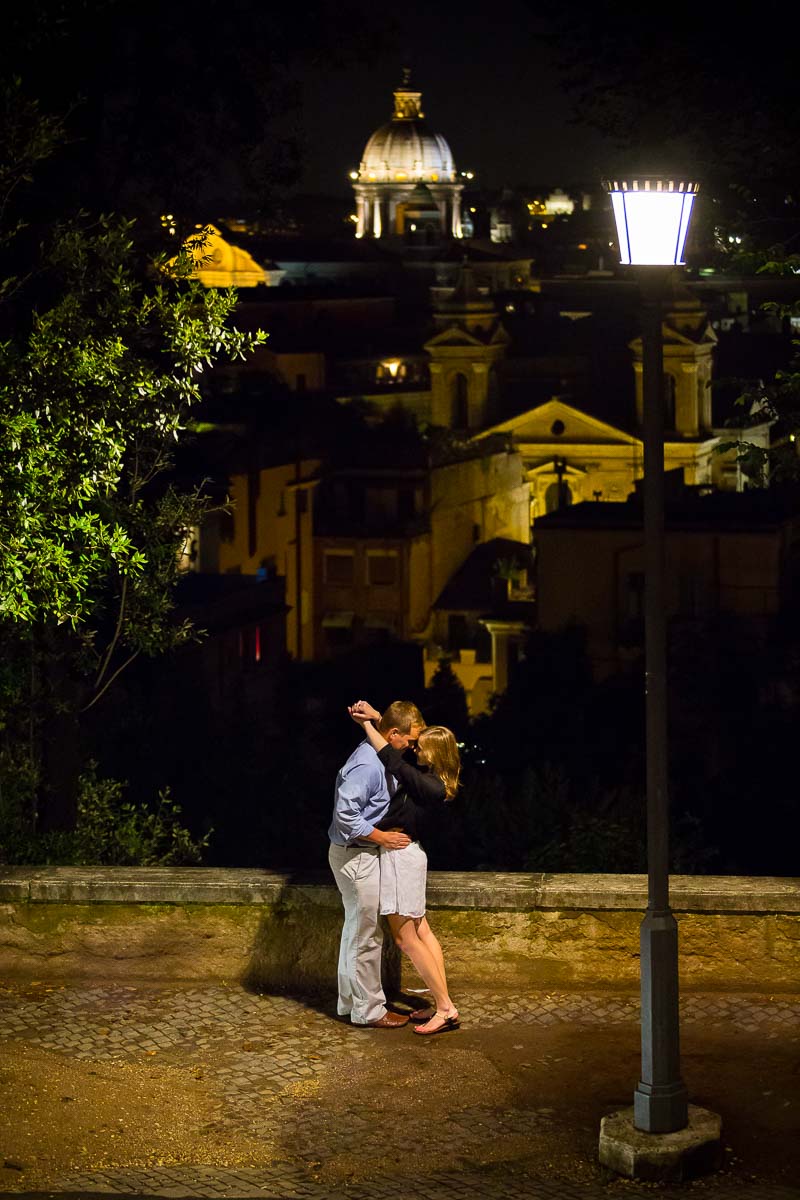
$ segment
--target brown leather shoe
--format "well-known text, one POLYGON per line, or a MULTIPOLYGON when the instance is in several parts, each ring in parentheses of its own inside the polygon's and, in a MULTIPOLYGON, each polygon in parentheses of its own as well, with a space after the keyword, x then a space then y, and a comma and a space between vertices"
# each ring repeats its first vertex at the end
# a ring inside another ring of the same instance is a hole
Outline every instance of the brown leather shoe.
POLYGON ((366 1023, 367 1027, 374 1028, 397 1029, 407 1024, 409 1020, 408 1016, 404 1016, 388 1011, 387 1011, 382 1018, 366 1023))

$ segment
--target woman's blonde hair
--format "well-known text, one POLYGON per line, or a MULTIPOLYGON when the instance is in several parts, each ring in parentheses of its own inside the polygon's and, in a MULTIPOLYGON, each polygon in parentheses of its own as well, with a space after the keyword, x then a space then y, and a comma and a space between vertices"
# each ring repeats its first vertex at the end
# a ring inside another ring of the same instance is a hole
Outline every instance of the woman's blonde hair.
POLYGON ((420 733, 418 740, 418 762, 429 767, 445 784, 446 800, 452 800, 455 796, 458 788, 461 767, 459 751, 454 734, 448 728, 441 726, 432 726, 424 728, 420 733))

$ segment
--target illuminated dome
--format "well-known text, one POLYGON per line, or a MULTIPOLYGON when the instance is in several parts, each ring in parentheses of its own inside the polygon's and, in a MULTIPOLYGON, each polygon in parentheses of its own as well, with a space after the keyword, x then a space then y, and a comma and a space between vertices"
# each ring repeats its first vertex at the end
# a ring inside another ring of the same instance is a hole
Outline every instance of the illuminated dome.
POLYGON ((431 131, 421 110, 421 93, 410 90, 405 84, 394 92, 395 108, 392 120, 375 131, 366 144, 359 170, 359 178, 364 181, 377 182, 411 181, 450 182, 455 181, 456 173, 452 153, 444 137, 431 131))
POLYGON ((445 139, 428 128, 421 106, 421 92, 409 88, 409 74, 406 70, 402 84, 394 93, 394 113, 392 119, 374 132, 366 144, 358 171, 350 172, 357 204, 355 237, 401 237, 408 241, 431 243, 438 240, 461 237, 460 208, 461 184, 458 180, 452 154, 445 139))

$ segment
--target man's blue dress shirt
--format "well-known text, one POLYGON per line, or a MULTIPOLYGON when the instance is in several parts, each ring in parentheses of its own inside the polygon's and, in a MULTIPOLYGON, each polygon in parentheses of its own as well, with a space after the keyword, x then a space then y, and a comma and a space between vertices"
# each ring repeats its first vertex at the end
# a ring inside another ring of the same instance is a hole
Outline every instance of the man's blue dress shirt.
POLYGON ((359 744, 338 773, 336 781, 333 819, 328 832, 332 844, 343 846, 365 837, 372 832, 376 824, 385 814, 389 804, 390 794, 386 772, 375 751, 366 740, 359 744))

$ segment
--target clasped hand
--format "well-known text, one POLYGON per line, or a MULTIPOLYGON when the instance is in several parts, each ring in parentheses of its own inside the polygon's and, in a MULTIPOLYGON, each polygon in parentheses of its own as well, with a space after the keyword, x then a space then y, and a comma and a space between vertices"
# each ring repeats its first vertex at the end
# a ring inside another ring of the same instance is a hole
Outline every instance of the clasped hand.
POLYGON ((355 722, 363 725, 367 721, 380 721, 381 714, 367 702, 363 700, 359 700, 353 705, 348 707, 348 713, 355 722))

